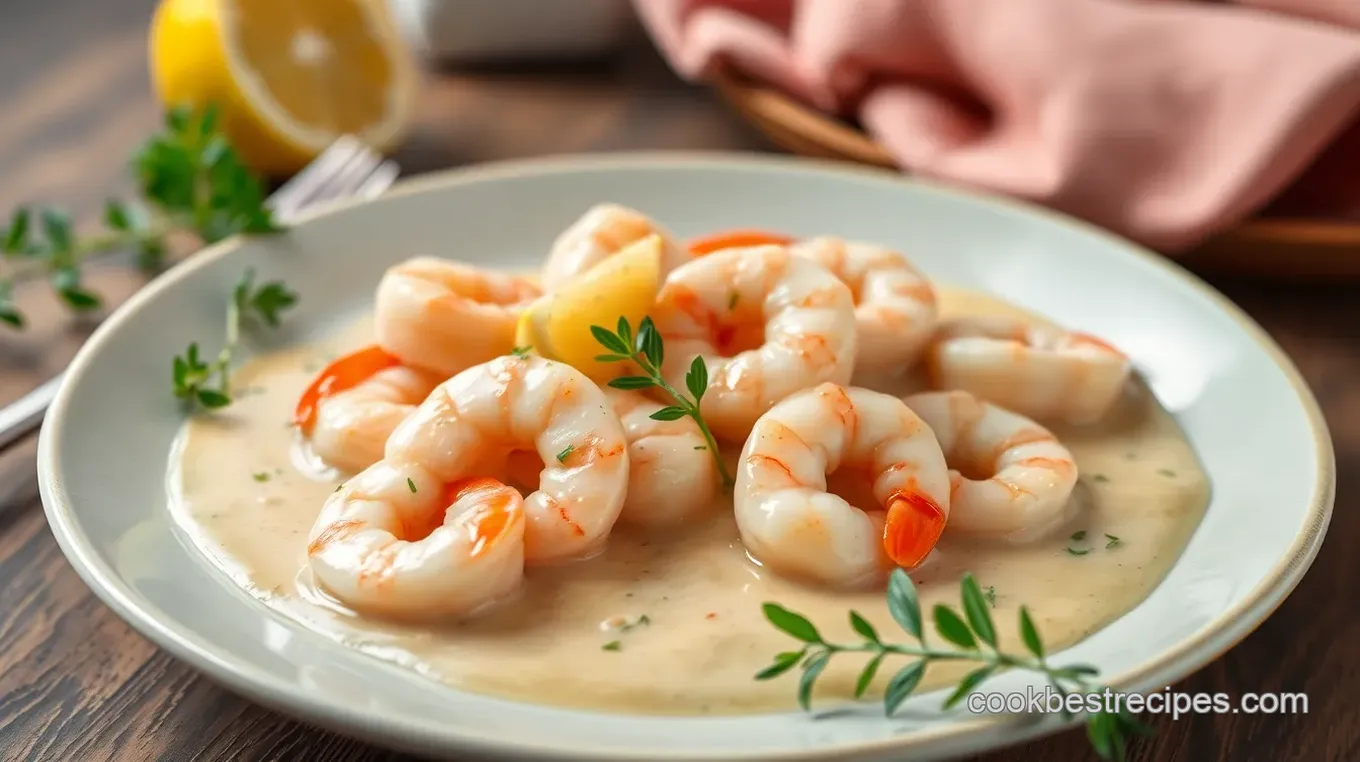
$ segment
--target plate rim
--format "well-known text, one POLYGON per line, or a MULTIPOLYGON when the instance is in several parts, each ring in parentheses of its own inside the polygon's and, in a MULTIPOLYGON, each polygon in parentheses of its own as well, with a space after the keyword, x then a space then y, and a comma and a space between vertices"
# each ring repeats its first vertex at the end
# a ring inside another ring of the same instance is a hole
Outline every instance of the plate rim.
MULTIPOLYGON (((1281 369, 1305 415, 1314 443, 1317 468, 1305 518, 1289 547, 1240 603, 1221 612, 1207 625, 1163 653, 1104 681, 1112 689, 1138 693, 1188 676, 1220 657, 1263 623, 1298 585, 1321 547, 1334 509, 1336 467, 1333 443, 1317 400, 1292 360, 1256 322, 1231 300, 1183 267, 1135 243, 1065 214, 1019 201, 845 162, 742 152, 708 151, 632 151, 607 154, 565 154, 483 163, 404 178, 382 197, 401 196, 501 179, 581 171, 703 169, 829 174, 851 179, 915 186, 976 205, 1027 215, 1090 236, 1157 267, 1222 310, 1281 369), (1164 682, 1152 678, 1175 675, 1164 682)), ((495 757, 565 760, 618 760, 639 758, 625 751, 575 747, 568 749, 428 727, 418 723, 375 722, 370 715, 322 701, 307 690, 236 658, 229 650, 203 643, 191 627, 173 627, 158 621, 116 571, 102 561, 68 501, 58 468, 60 441, 55 430, 96 351, 133 313, 201 268, 231 254, 243 244, 239 235, 208 246, 184 259, 131 296, 98 326, 70 362, 38 436, 37 469, 40 494, 48 524, 64 556, 93 593, 136 632, 219 684, 262 705, 349 735, 377 739, 387 746, 423 752, 452 750, 495 757)), ((741 752, 740 760, 848 761, 897 750, 954 754, 947 749, 969 734, 1005 735, 980 749, 998 749, 1072 726, 1081 720, 1046 722, 1030 728, 1014 727, 1013 719, 1003 715, 977 717, 906 735, 789 752, 741 752)), ((645 760, 731 760, 730 752, 646 752, 645 760)), ((352 198, 301 214, 294 226, 346 211, 368 201, 352 198)))

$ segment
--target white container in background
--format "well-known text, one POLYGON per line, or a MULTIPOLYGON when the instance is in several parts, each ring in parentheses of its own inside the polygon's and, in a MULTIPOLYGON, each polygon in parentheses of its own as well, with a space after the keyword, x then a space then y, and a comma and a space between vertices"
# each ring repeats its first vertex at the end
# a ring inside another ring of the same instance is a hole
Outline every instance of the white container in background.
POLYGON ((584 57, 608 52, 623 41, 635 22, 630 0, 388 0, 394 16, 407 39, 424 57, 443 62, 467 62, 524 58, 584 57))

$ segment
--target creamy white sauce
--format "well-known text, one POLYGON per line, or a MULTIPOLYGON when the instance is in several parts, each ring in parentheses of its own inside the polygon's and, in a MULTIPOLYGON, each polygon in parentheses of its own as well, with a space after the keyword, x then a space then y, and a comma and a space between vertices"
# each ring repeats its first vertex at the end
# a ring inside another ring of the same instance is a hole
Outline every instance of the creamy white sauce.
MULTIPOLYGON (((888 614, 881 590, 850 592, 809 588, 768 574, 748 560, 738 539, 729 499, 716 504, 710 519, 680 530, 646 534, 616 528, 603 555, 569 565, 530 569, 518 597, 471 621, 429 627, 364 620, 313 588, 305 554, 309 530, 325 498, 343 480, 302 457, 289 421, 298 394, 330 357, 371 341, 371 326, 366 321, 320 346, 298 348, 254 359, 234 376, 242 398, 221 414, 189 420, 170 462, 170 492, 176 517, 210 559, 266 605, 324 634, 463 689, 529 702, 632 713, 729 714, 786 709, 795 705, 795 677, 757 683, 752 676, 795 642, 765 622, 760 604, 772 600, 809 617, 829 640, 858 643, 846 619, 850 608, 864 614, 886 639, 908 642, 888 614)), ((969 571, 995 599, 994 617, 1002 643, 1020 651, 1015 625, 1019 604, 1028 606, 1050 651, 1069 646, 1133 608, 1157 585, 1182 551, 1208 504, 1208 482, 1178 426, 1141 384, 1108 420, 1093 428, 1050 427, 1073 453, 1081 474, 1066 522, 1025 543, 945 538, 915 578, 926 611, 938 601, 958 606, 958 580, 969 571), (1087 532, 1082 543, 1069 539, 1077 531, 1087 532)), ((985 313, 1024 314, 988 296, 941 288, 941 308, 947 316, 985 313)), ((864 659, 845 654, 834 659, 819 683, 818 697, 849 697, 864 659)), ((932 666, 920 691, 957 680, 968 664, 932 666)), ((858 384, 905 392, 902 384, 857 379, 858 384)), ((884 668, 874 691, 895 671, 884 668)))

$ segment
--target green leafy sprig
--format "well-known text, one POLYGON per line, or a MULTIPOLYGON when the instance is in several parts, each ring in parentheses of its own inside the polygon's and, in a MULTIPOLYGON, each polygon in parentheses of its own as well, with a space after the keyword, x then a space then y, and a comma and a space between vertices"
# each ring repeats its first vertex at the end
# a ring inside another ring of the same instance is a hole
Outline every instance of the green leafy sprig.
POLYGON ((594 324, 590 328, 593 336, 609 353, 596 356, 598 362, 614 362, 631 361, 646 375, 621 377, 609 381, 609 387, 626 390, 637 390, 655 387, 665 392, 675 403, 651 413, 650 418, 660 421, 671 421, 686 417, 692 418, 704 436, 725 488, 730 488, 734 482, 728 471, 714 437, 700 411, 700 402, 708 386, 708 372, 702 357, 695 356, 685 378, 685 384, 692 398, 687 397, 666 382, 660 372, 664 358, 664 344, 650 317, 643 317, 635 336, 627 319, 620 316, 615 332, 594 324))
POLYGON ((24 329, 26 321, 12 299, 15 280, 45 274, 61 301, 76 313, 99 309, 103 299, 82 283, 82 264, 92 256, 119 251, 135 251, 140 268, 153 273, 163 266, 171 235, 189 233, 206 245, 238 233, 272 233, 281 229, 265 205, 264 183, 245 165, 219 129, 218 109, 210 105, 200 112, 184 106, 168 110, 162 131, 149 138, 133 155, 132 169, 141 199, 135 202, 116 199, 107 200, 102 218, 103 230, 88 236, 78 236, 67 213, 55 207, 21 207, 13 211, 0 236, 0 321, 15 329, 24 329))
POLYGON ((182 400, 191 408, 196 405, 208 409, 218 409, 231 404, 230 369, 233 355, 239 344, 242 324, 248 322, 259 322, 271 328, 280 324, 279 314, 297 303, 297 295, 281 282, 275 281, 254 286, 254 271, 248 269, 235 288, 226 310, 226 339, 222 348, 214 359, 207 361, 201 356, 198 342, 191 343, 184 354, 175 356, 173 360, 173 388, 175 397, 182 400))
MULTIPOLYGON (((866 619, 855 611, 848 612, 852 629, 865 640, 858 644, 829 644, 809 620, 775 603, 764 603, 764 614, 773 626, 803 643, 802 649, 777 654, 772 664, 754 676, 759 680, 773 679, 801 665, 802 672, 798 686, 798 701, 805 710, 810 709, 812 688, 834 655, 841 653, 867 653, 872 655, 856 682, 855 697, 862 698, 886 658, 900 656, 913 659, 892 676, 883 695, 884 712, 890 716, 915 691, 931 661, 974 661, 981 665, 960 680, 943 704, 946 709, 954 707, 989 678, 1003 670, 1013 668, 1041 673, 1064 700, 1072 692, 1088 693, 1101 689, 1093 679, 1099 672, 1095 667, 1083 664, 1056 667, 1050 664, 1044 645, 1026 607, 1019 608, 1019 632, 1027 654, 1012 654, 1001 651, 986 596, 972 575, 964 575, 961 585, 962 614, 940 603, 932 610, 935 628, 940 637, 956 648, 928 647, 921 608, 915 586, 906 571, 895 569, 890 578, 887 593, 888 610, 894 620, 917 644, 902 645, 885 642, 866 619)), ((1093 749, 1104 759, 1124 760, 1132 736, 1151 734, 1151 730, 1123 708, 1117 712, 1103 711, 1089 715, 1085 725, 1093 749)))

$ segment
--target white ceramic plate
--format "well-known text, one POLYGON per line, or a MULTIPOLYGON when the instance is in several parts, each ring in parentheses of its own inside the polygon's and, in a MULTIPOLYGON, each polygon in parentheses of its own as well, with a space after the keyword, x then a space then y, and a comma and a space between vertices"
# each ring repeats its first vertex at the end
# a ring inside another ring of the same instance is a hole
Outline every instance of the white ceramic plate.
MULTIPOLYGON (((1168 577, 1143 604, 1064 654, 1096 665, 1117 689, 1157 690, 1209 662, 1256 627, 1296 585, 1321 544, 1332 506, 1335 460, 1317 405, 1292 365, 1264 332, 1223 297, 1162 258, 1058 215, 876 173, 792 160, 724 156, 641 155, 535 161, 473 169, 410 181, 380 200, 320 213, 281 238, 216 245, 139 293, 100 328, 75 359, 42 431, 38 465, 42 495, 53 531, 76 570, 102 599, 145 636, 241 694, 324 726, 412 750, 448 755, 570 760, 791 759, 809 760, 934 759, 1011 743, 1059 728, 1059 718, 989 717, 939 712, 940 693, 913 698, 897 719, 884 719, 874 704, 818 720, 796 712, 737 718, 664 719, 564 711, 461 693, 358 653, 282 618, 243 592, 205 560, 171 520, 164 488, 168 451, 183 419, 169 393, 170 357, 193 340, 213 340, 221 334, 224 297, 246 267, 291 283, 303 297, 275 342, 295 342, 326 334, 368 304, 383 268, 410 255, 432 253, 485 264, 533 268, 555 234, 596 201, 615 200, 648 211, 684 237, 736 226, 851 236, 901 247, 936 280, 988 290, 1070 325, 1107 337, 1130 354, 1160 400, 1179 417, 1213 484, 1207 516, 1168 577)), ((990 690, 1024 690, 1028 676, 1007 673, 990 690)))

